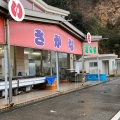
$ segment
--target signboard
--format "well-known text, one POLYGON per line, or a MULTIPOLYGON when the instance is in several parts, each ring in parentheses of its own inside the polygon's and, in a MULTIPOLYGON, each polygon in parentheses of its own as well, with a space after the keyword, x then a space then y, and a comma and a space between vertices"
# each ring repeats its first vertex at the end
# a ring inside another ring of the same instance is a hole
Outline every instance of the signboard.
POLYGON ((22 21, 24 19, 25 13, 24 8, 20 1, 18 0, 10 0, 8 4, 8 6, 9 12, 12 17, 15 21, 22 21))
POLYGON ((77 39, 77 38, 73 36, 68 32, 64 30, 56 25, 44 24, 39 24, 24 22, 25 23, 20 22, 10 21, 10 43, 11 45, 27 47, 39 49, 51 50, 56 51, 69 53, 74 54, 82 54, 82 45, 81 41, 77 39))
POLYGON ((0 44, 4 44, 5 42, 5 34, 4 23, 4 19, 2 18, 0 18, 0 44))
POLYGON ((84 55, 91 56, 97 56, 98 54, 98 42, 91 42, 91 44, 85 43, 84 44, 84 55))
POLYGON ((90 45, 91 42, 91 35, 88 31, 87 36, 87 40, 90 45))

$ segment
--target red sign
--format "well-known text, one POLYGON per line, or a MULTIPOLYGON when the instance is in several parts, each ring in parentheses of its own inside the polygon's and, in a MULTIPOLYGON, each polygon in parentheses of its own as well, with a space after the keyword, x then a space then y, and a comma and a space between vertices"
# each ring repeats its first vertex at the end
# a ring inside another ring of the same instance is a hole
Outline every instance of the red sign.
POLYGON ((4 44, 5 42, 5 34, 4 23, 4 19, 0 18, 0 44, 4 44))
POLYGON ((57 51, 69 53, 80 54, 82 54, 82 45, 81 43, 77 38, 73 36, 69 33, 56 25, 48 24, 38 24, 26 23, 10 21, 10 43, 11 45, 27 47, 41 49, 57 51))
POLYGON ((25 13, 23 6, 19 0, 10 0, 8 6, 9 12, 12 17, 15 21, 22 21, 24 19, 25 13))
POLYGON ((91 42, 91 35, 88 31, 87 36, 87 40, 90 45, 91 42))

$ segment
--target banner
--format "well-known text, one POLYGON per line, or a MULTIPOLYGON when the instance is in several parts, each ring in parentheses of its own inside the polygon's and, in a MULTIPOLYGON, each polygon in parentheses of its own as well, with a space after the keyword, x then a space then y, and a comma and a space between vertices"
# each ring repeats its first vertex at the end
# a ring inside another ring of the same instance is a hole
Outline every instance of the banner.
POLYGON ((0 44, 4 44, 5 42, 5 34, 4 23, 4 19, 0 18, 0 44))
POLYGON ((10 44, 16 46, 21 46, 26 47, 39 49, 50 50, 62 52, 77 54, 82 54, 82 43, 75 37, 66 31, 62 28, 57 26, 58 25, 46 24, 42 24, 44 23, 38 24, 24 22, 20 22, 10 21, 10 44))

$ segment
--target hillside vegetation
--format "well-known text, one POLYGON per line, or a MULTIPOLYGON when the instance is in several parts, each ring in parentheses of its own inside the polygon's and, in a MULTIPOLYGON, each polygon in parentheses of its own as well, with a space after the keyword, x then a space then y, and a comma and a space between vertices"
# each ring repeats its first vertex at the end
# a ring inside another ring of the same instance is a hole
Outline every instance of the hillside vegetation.
POLYGON ((119 55, 120 58, 120 0, 44 0, 47 4, 63 9, 70 11, 71 14, 65 19, 72 19, 71 23, 75 26, 81 31, 85 33, 89 32, 93 35, 102 35, 104 39, 105 38, 108 38, 108 40, 103 40, 99 42, 99 53, 101 54, 115 53, 119 55))

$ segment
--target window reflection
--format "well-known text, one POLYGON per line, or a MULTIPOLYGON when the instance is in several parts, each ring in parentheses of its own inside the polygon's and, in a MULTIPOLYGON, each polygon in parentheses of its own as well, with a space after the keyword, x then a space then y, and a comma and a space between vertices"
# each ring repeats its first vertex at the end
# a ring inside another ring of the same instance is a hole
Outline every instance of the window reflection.
POLYGON ((1 44, 0 46, 0 77, 3 76, 4 76, 4 48, 1 44))
POLYGON ((35 75, 40 76, 41 70, 40 71, 41 61, 41 51, 39 49, 35 49, 25 48, 24 51, 24 59, 25 71, 25 75, 35 75))

